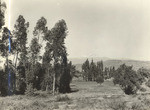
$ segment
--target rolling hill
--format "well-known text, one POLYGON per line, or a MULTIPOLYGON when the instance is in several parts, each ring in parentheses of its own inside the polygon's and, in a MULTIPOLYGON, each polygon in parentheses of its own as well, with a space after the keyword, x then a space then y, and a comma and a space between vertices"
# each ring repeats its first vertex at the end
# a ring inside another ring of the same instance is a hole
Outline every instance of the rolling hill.
MULTIPOLYGON (((132 60, 124 59, 123 60, 121 59, 122 60, 118 59, 102 58, 93 58, 93 61, 96 62, 101 61, 102 59, 104 66, 104 67, 108 67, 115 66, 113 67, 118 68, 120 65, 125 63, 125 64, 129 66, 133 66, 133 69, 136 70, 137 70, 142 67, 149 69, 150 69, 150 61, 144 61, 132 60)), ((83 62, 88 58, 77 58, 79 59, 75 58, 77 59, 70 59, 74 65, 75 65, 77 70, 81 71, 83 69, 81 69, 83 62)), ((92 58, 90 58, 89 60, 90 62, 92 58)))

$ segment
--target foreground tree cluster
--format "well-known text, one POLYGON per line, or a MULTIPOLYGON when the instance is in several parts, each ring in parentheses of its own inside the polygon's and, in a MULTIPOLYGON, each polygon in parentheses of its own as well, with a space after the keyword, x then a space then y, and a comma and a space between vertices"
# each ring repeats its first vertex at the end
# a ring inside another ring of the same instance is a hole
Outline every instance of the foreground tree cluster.
POLYGON ((70 92, 70 85, 69 85, 76 71, 74 66, 73 66, 71 62, 68 62, 67 55, 67 51, 65 45, 65 39, 68 33, 68 29, 66 23, 63 19, 58 21, 51 30, 47 26, 47 20, 43 17, 40 18, 37 22, 35 27, 34 27, 32 40, 29 46, 27 46, 27 43, 29 36, 27 35, 28 33, 29 22, 26 22, 26 21, 22 15, 19 16, 14 26, 14 30, 10 31, 7 27, 3 27, 5 23, 4 22, 4 11, 3 13, 1 12, 1 24, 0 29, 2 33, 0 43, 0 53, 6 60, 5 66, 4 67, 0 72, 0 94, 3 95, 19 94, 23 94, 25 93, 30 95, 33 94, 33 90, 45 90, 50 91, 52 90, 54 94, 56 90, 62 93, 70 92), (43 56, 41 53, 41 49, 44 49, 43 45, 43 41, 46 44, 43 56), (14 57, 13 61, 8 60, 8 56, 10 56, 13 55, 14 57), (11 52, 8 51, 9 47, 11 47, 11 52), (8 42, 8 39, 12 40, 8 42), (9 43, 11 42, 11 46, 9 43))

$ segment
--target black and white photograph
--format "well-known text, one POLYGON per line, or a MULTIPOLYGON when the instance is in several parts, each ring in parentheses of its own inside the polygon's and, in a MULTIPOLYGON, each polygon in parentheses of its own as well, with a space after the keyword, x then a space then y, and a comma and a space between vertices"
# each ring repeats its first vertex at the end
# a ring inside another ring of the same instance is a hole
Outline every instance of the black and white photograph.
POLYGON ((150 110, 150 0, 0 0, 0 110, 150 110))

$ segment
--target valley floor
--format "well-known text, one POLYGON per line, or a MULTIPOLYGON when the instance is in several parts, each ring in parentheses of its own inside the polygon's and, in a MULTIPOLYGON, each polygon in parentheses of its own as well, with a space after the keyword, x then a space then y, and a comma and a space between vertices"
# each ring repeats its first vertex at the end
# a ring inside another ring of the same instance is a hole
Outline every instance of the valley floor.
POLYGON ((74 92, 66 94, 58 94, 54 96, 52 94, 40 91, 38 91, 36 96, 28 97, 30 96, 21 95, 17 95, 4 97, 0 97, 0 110, 54 110, 52 109, 61 110, 150 110, 150 94, 148 93, 144 93, 128 96, 130 95, 125 95, 118 85, 114 86, 112 80, 106 80, 102 85, 98 84, 95 82, 87 82, 78 79, 73 81, 71 84, 71 87, 74 92))

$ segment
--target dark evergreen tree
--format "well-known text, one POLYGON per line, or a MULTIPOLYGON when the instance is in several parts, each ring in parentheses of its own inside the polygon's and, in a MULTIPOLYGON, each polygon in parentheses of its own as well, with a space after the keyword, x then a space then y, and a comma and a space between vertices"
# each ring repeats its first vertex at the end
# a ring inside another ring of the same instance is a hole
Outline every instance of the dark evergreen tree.
POLYGON ((76 70, 76 66, 72 64, 71 60, 68 65, 69 70, 70 68, 70 73, 71 77, 70 81, 72 81, 73 77, 77 75, 75 74, 79 72, 76 70))
POLYGON ((89 81, 96 81, 97 69, 95 64, 92 59, 90 66, 90 71, 88 77, 89 81))
POLYGON ((107 67, 105 67, 103 74, 104 72, 103 76, 104 74, 104 79, 109 79, 110 75, 109 77, 109 68, 107 67))
POLYGON ((90 72, 90 66, 88 58, 83 64, 82 67, 82 75, 83 73, 82 77, 83 75, 83 80, 84 80, 88 81, 89 77, 88 79, 90 72))
POLYGON ((68 63, 67 62, 67 57, 65 54, 63 57, 62 55, 63 59, 62 66, 63 71, 62 69, 62 74, 60 78, 60 83, 59 92, 64 93, 66 93, 67 91, 67 93, 71 91, 70 86, 71 77, 70 72, 70 68, 68 63))
POLYGON ((103 69, 103 61, 99 61, 101 62, 97 62, 97 69, 96 82, 101 84, 102 83, 104 82, 103 69))
MULTIPOLYGON (((64 46, 65 42, 64 41, 67 35, 68 31, 66 23, 64 20, 59 20, 51 30, 52 40, 53 44, 52 42, 52 50, 53 50, 52 54, 54 61, 54 76, 53 80, 54 78, 53 83, 53 94, 55 90, 55 89, 56 76, 59 76, 57 75, 58 73, 56 72, 56 68, 55 66, 59 64, 57 63, 62 63, 63 65, 63 69, 61 77, 64 77, 67 81, 67 78, 71 77, 67 75, 69 75, 66 68, 67 64, 66 61, 67 63, 67 53, 65 45, 64 46)), ((64 89, 63 91, 66 92, 68 92, 70 86, 68 85, 68 81, 66 82, 61 81, 59 82, 63 84, 60 84, 63 86, 59 88, 64 89)))

